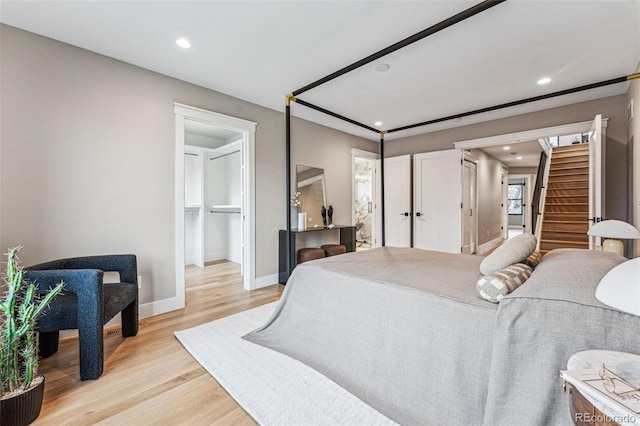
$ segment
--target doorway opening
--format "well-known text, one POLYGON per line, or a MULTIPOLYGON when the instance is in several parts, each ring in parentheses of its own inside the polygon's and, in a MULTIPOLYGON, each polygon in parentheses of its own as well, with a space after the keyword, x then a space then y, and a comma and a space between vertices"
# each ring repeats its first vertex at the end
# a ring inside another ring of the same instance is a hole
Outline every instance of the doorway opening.
MULTIPOLYGON (((546 154, 545 170, 549 171, 552 145, 561 146, 579 144, 589 141, 589 149, 590 163, 593 167, 590 171, 589 218, 598 218, 603 216, 604 200, 603 184, 604 174, 603 170, 604 161, 607 120, 598 115, 593 120, 494 136, 454 143, 454 147, 464 149, 480 149, 502 161, 497 153, 504 151, 513 157, 513 162, 503 161, 510 169, 501 172, 502 188, 502 216, 504 212, 504 205, 508 204, 507 193, 505 189, 505 180, 512 178, 525 178, 526 185, 522 196, 527 200, 522 206, 523 210, 527 212, 524 217, 524 232, 531 232, 535 221, 535 232, 539 242, 544 242, 542 235, 542 226, 545 216, 543 211, 538 213, 536 217, 532 217, 531 206, 535 184, 537 168, 519 167, 517 160, 525 159, 523 147, 530 145, 538 145, 538 154, 540 149, 546 154), (518 147, 518 155, 513 151, 514 146, 518 147)), ((546 195, 546 177, 545 182, 542 186, 541 197, 543 205, 546 195)), ((504 232, 505 220, 503 215, 500 220, 502 228, 502 238, 509 237, 504 232)), ((598 245, 596 240, 591 245, 598 245)))
POLYGON ((352 222, 356 228, 356 251, 361 250, 365 250, 376 247, 376 237, 377 233, 376 212, 376 154, 354 149, 352 152, 352 198, 353 202, 352 215, 352 222))
POLYGON ((206 262, 215 262, 225 258, 239 264, 245 290, 254 289, 256 284, 255 271, 255 207, 254 203, 255 137, 256 123, 176 103, 174 107, 176 122, 175 181, 175 242, 176 293, 174 310, 185 306, 185 268, 189 263, 203 268, 206 262))
POLYGON ((238 264, 240 272, 243 276, 242 233, 242 149, 242 133, 191 120, 185 120, 185 264, 203 268, 207 265, 224 260, 238 264))
POLYGON ((509 218, 508 229, 508 239, 512 238, 524 232, 526 225, 526 220, 527 212, 526 207, 528 202, 528 198, 526 195, 527 186, 525 182, 525 178, 515 177, 509 177, 508 181, 507 204, 509 218))

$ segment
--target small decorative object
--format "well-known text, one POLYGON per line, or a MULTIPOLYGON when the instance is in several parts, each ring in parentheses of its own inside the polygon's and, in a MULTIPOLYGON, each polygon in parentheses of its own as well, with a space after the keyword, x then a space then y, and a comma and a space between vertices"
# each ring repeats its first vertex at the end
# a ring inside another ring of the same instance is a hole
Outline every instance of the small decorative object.
POLYGON ((602 250, 616 253, 622 256, 624 255, 624 247, 620 239, 636 239, 640 238, 640 231, 633 226, 625 222, 617 220, 604 220, 593 225, 588 231, 588 235, 598 237, 607 238, 602 241, 602 250))
POLYGON ((26 282, 17 257, 20 247, 9 249, 4 283, 7 289, 4 298, 0 300, 1 328, 0 335, 0 423, 4 426, 22 426, 30 424, 39 416, 44 392, 44 376, 37 376, 38 359, 35 328, 36 319, 62 290, 64 285, 62 281, 46 294, 36 294, 36 284, 26 282))
POLYGON ((323 225, 326 229, 327 225, 327 212, 325 207, 324 204, 321 208, 321 214, 323 221, 323 225))
POLYGON ((295 192, 292 197, 291 200, 291 207, 295 208, 298 213, 302 212, 301 211, 301 204, 299 198, 301 193, 299 192, 295 192))
POLYGON ((306 212, 301 212, 301 205, 299 197, 301 193, 296 191, 291 198, 291 206, 297 210, 298 216, 298 230, 306 230, 307 216, 306 212))
POLYGON ((333 211, 333 208, 331 204, 328 209, 327 216, 328 214, 328 223, 331 227, 332 223, 333 211))
POLYGON ((298 230, 306 230, 307 220, 307 213, 305 212, 299 212, 298 215, 298 230))

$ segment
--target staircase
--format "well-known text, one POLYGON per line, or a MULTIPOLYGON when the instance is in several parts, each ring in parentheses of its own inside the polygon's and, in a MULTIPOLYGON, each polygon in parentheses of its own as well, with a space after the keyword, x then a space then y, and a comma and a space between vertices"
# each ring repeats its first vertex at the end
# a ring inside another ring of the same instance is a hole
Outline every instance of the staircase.
POLYGON ((587 233, 589 226, 589 144, 580 144, 553 148, 549 172, 540 241, 540 250, 542 254, 557 248, 576 248, 589 249, 589 242, 587 233))

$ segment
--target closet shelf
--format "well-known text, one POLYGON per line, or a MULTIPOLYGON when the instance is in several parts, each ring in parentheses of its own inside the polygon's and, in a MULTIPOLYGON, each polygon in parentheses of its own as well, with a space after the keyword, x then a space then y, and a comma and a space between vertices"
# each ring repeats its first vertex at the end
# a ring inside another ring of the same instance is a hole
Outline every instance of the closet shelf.
POLYGON ((241 206, 239 205, 212 205, 210 208, 210 212, 213 213, 241 213, 241 206))

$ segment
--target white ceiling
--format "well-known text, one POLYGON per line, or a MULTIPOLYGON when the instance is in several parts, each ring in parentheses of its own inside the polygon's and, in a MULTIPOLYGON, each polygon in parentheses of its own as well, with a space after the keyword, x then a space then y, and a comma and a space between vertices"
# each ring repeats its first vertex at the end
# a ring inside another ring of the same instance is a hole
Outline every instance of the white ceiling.
POLYGON ((537 168, 539 163, 540 155, 542 151, 541 144, 537 141, 528 141, 482 148, 481 150, 510 167, 533 167, 537 168), (509 149, 505 151, 504 147, 509 147, 509 149))
MULTIPOLYGON (((428 27, 477 3, 468 1, 67 1, 1 1, 0 20, 2 22, 283 112, 285 95, 307 84, 428 27), (175 46, 177 37, 187 37, 194 46, 187 51, 175 46)), ((510 0, 300 96, 305 100, 368 125, 380 119, 382 130, 631 74, 640 61, 640 1, 536 1, 510 0), (372 70, 381 61, 392 66, 385 74, 372 70), (553 79, 546 87, 535 84, 543 75, 553 79)), ((624 83, 389 135, 390 139, 624 93, 629 85, 624 83)), ((292 114, 375 140, 379 136, 293 103, 292 114)))

